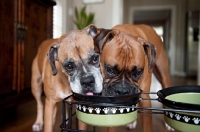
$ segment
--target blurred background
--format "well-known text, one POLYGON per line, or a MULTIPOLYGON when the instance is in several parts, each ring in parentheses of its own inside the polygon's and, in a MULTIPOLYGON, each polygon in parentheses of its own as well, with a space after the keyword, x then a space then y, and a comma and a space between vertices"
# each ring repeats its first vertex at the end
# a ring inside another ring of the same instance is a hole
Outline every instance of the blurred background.
MULTIPOLYGON (((173 85, 200 85, 200 49, 199 44, 200 10, 200 0, 53 0, 1 0, 0 3, 0 82, 0 118, 5 120, 0 120, 0 123, 8 121, 20 118, 15 114, 19 114, 19 107, 22 104, 33 99, 30 88, 31 72, 31 65, 34 57, 41 42, 48 38, 57 38, 67 32, 78 28, 75 23, 76 17, 75 9, 79 10, 79 11, 85 7, 85 12, 94 14, 93 24, 100 28, 111 28, 118 24, 132 23, 135 24, 147 24, 153 27, 161 37, 164 43, 170 62, 170 73, 173 85)), ((153 91, 157 91, 160 87, 159 83, 153 83, 153 91)), ((36 109, 35 105, 32 109, 36 109)), ((156 82, 155 78, 152 79, 156 82)))

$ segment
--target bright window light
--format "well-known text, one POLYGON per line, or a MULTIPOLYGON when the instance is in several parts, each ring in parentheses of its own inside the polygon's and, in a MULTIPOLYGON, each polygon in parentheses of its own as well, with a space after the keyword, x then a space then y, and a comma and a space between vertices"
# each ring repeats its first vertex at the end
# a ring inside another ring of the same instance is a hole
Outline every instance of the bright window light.
POLYGON ((161 38, 163 42, 163 34, 164 30, 163 32, 163 26, 155 26, 157 27, 153 27, 153 28, 160 37, 161 37, 161 38))
POLYGON ((57 38, 61 36, 62 35, 62 31, 63 23, 62 24, 63 19, 62 21, 63 16, 63 12, 62 8, 63 8, 62 4, 62 0, 56 0, 56 4, 53 8, 53 38, 57 38))

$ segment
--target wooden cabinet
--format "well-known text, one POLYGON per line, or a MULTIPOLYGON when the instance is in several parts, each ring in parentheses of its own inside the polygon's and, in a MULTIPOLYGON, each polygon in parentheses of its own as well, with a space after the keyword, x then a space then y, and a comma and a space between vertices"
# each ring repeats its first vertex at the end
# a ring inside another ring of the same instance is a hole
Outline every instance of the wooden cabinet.
POLYGON ((36 55, 37 49, 41 42, 48 38, 52 38, 53 18, 53 7, 56 3, 51 0, 0 0, 0 105, 2 105, 5 99, 3 98, 9 98, 9 95, 13 97, 13 93, 17 93, 18 96, 22 90, 26 89, 30 90, 31 84, 31 67, 32 61, 35 55, 36 55))
POLYGON ((0 25, 0 49, 1 47, 0 56, 0 94, 4 93, 8 93, 13 90, 19 91, 25 88, 30 88, 31 68, 32 61, 35 55, 36 55, 37 49, 41 42, 48 38, 52 38, 52 31, 53 23, 52 25, 53 13, 53 5, 55 5, 55 2, 50 0, 2 0, 0 3, 0 20, 1 18, 0 25))
POLYGON ((24 11, 25 9, 24 16, 24 23, 26 28, 26 35, 24 43, 24 62, 23 66, 24 70, 24 82, 21 84, 24 84, 24 88, 30 88, 31 76, 31 67, 32 61, 36 54, 38 47, 41 43, 43 41, 48 38, 52 38, 52 33, 53 23, 52 19, 53 19, 52 13, 53 15, 53 8, 52 6, 56 3, 48 1, 44 2, 44 0, 37 0, 39 1, 33 0, 26 0, 25 2, 24 11))

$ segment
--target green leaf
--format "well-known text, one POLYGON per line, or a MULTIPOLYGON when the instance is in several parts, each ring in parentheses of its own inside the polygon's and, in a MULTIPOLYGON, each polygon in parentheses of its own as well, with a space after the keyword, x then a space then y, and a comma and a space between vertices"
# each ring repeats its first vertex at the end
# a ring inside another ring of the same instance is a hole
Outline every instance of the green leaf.
POLYGON ((92 23, 93 23, 94 17, 94 13, 90 13, 88 17, 87 24, 88 25, 92 23))
POLYGON ((78 21, 79 18, 79 16, 78 13, 79 15, 77 7, 75 7, 75 16, 78 21))
POLYGON ((76 8, 78 7, 75 7, 75 20, 73 20, 73 22, 76 26, 78 29, 82 29, 89 25, 89 24, 93 23, 94 17, 94 13, 91 13, 87 14, 86 11, 86 6, 84 6, 80 11, 76 8))
POLYGON ((84 6, 81 10, 81 13, 80 13, 82 17, 84 13, 85 15, 86 13, 86 6, 84 6))

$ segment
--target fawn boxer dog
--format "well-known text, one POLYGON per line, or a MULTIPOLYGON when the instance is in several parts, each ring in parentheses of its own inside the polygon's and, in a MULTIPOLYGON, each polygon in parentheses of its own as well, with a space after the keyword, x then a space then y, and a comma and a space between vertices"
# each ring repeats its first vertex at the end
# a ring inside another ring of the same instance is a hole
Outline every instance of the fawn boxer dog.
POLYGON ((40 131, 43 127, 43 105, 41 100, 42 88, 42 83, 44 87, 44 92, 46 96, 45 101, 44 124, 44 132, 53 132, 53 126, 55 122, 56 110, 56 103, 71 95, 72 91, 78 93, 91 95, 97 93, 102 93, 102 85, 103 81, 100 70, 100 57, 99 53, 95 52, 94 43, 93 39, 96 35, 98 30, 95 26, 91 25, 82 30, 78 30, 72 31, 62 36, 58 39, 52 39, 44 41, 39 48, 36 56, 33 61, 32 68, 32 78, 31 82, 32 88, 32 92, 37 102, 37 118, 35 122, 32 127, 33 131, 40 131))
MULTIPOLYGON (((157 78, 160 82, 163 88, 167 88, 171 85, 168 64, 168 58, 164 49, 164 46, 160 38, 152 28, 146 25, 138 25, 127 24, 123 25, 118 25, 114 27, 110 30, 104 29, 100 29, 100 34, 94 38, 96 44, 101 55, 101 59, 100 64, 102 74, 104 81, 104 86, 102 94, 108 96, 134 94, 134 89, 140 88, 142 90, 146 92, 150 92, 152 73, 154 73, 157 78)), ((143 132, 152 132, 152 118, 151 114, 140 114, 143 128, 143 132)), ((151 101, 142 101, 138 104, 143 107, 151 107, 151 101)), ((142 94, 141 97, 144 98, 150 98, 148 94, 142 94)), ((114 131, 114 128, 109 128, 109 131, 114 131)))

